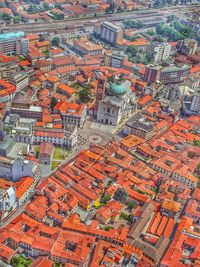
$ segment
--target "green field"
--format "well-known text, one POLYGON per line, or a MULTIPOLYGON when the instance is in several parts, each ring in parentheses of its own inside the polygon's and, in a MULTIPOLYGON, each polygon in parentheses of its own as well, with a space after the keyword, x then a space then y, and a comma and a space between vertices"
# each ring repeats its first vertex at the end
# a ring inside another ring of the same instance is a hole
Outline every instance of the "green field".
POLYGON ((27 267, 31 265, 32 261, 31 259, 23 257, 24 256, 19 256, 17 257, 13 257, 11 261, 12 266, 17 267, 27 267))

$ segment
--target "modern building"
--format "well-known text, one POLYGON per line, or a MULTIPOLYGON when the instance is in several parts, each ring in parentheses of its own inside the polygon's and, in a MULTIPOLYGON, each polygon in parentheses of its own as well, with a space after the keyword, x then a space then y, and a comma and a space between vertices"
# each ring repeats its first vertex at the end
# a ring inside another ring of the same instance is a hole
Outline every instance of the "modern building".
POLYGON ((108 22, 102 22, 99 27, 95 28, 95 34, 101 39, 108 42, 109 43, 114 46, 116 46, 117 45, 119 40, 121 40, 123 36, 123 32, 121 28, 112 23, 108 22))
POLYGON ((18 72, 13 75, 9 80, 16 86, 16 90, 17 92, 22 90, 26 88, 27 87, 29 82, 29 78, 27 74, 26 73, 21 71, 22 72, 18 72))
POLYGON ((28 118, 32 119, 41 120, 42 116, 42 108, 39 106, 31 106, 28 108, 22 108, 16 107, 12 107, 11 112, 12 114, 16 114, 19 115, 24 118, 28 118))
POLYGON ((181 53, 187 55, 194 55, 196 52, 198 46, 198 42, 196 40, 192 39, 184 39, 186 40, 181 40, 177 42, 177 50, 181 53))
POLYGON ((159 63, 166 60, 170 57, 171 51, 171 45, 167 43, 165 43, 151 42, 147 47, 147 56, 152 59, 155 63, 159 63))
POLYGON ((18 55, 23 54, 21 55, 26 55, 28 54, 29 46, 29 41, 26 37, 25 39, 25 33, 23 32, 8 32, 6 33, 0 34, 0 53, 10 55, 18 55))
POLYGON ((200 90, 196 91, 195 91, 194 95, 193 95, 191 104, 190 111, 194 112, 198 114, 200 114, 200 90))
POLYGON ((122 67, 125 60, 128 60, 128 56, 121 51, 115 52, 115 51, 111 53, 105 55, 104 64, 107 66, 116 68, 120 68, 122 67))
POLYGON ((183 65, 179 66, 173 65, 168 66, 148 65, 145 70, 144 80, 150 85, 155 82, 160 81, 166 84, 180 83, 184 81, 188 77, 190 69, 190 66, 188 65, 183 65))
POLYGON ((129 81, 123 82, 118 81, 114 83, 110 83, 107 88, 106 93, 102 100, 99 101, 99 103, 97 115, 97 120, 102 123, 112 125, 116 125, 124 118, 126 118, 130 116, 134 113, 136 109, 135 94, 130 90, 131 84, 129 81))

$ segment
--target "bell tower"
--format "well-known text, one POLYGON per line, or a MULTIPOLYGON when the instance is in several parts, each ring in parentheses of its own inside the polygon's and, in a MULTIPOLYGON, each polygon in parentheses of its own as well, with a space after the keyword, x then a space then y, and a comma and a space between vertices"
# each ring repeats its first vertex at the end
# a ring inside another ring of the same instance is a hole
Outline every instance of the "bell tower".
POLYGON ((96 117, 99 105, 99 102, 103 99, 105 95, 106 83, 106 77, 104 76, 100 76, 97 78, 98 82, 97 88, 96 99, 94 111, 94 116, 96 117))

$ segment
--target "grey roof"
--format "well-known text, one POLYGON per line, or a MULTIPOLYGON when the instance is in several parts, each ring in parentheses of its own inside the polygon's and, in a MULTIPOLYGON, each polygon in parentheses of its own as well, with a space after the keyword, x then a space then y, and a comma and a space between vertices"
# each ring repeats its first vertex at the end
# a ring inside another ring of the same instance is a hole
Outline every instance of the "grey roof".
POLYGON ((113 106, 122 107, 124 102, 122 98, 115 96, 106 96, 103 101, 104 102, 109 103, 113 106))
POLYGON ((112 23, 106 21, 102 23, 102 25, 107 27, 113 30, 117 31, 121 30, 119 29, 121 28, 116 25, 112 23))
POLYGON ((152 131, 153 129, 153 123, 145 120, 144 116, 142 114, 138 113, 136 114, 127 121, 126 124, 128 127, 140 129, 144 131, 152 131))
POLYGON ((8 136, 0 143, 0 149, 6 150, 12 145, 14 145, 14 141, 13 138, 12 138, 8 136))

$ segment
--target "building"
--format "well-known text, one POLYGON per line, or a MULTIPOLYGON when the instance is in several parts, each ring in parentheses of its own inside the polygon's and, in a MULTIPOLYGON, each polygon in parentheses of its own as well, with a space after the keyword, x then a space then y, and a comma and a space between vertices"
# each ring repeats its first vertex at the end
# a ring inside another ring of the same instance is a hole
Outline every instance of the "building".
POLYGON ((184 39, 186 40, 181 40, 177 42, 177 50, 181 53, 187 55, 194 55, 196 52, 198 46, 198 42, 196 40, 192 39, 184 39))
POLYGON ((42 116, 42 108, 39 106, 29 106, 28 108, 12 107, 11 112, 13 114, 21 115, 19 116, 23 118, 28 118, 32 119, 41 120, 42 116))
POLYGON ((19 208, 21 206, 29 200, 31 195, 33 194, 36 182, 33 177, 29 176, 24 176, 24 177, 15 183, 16 189, 16 196, 18 203, 19 208))
POLYGON ((49 56, 50 58, 63 57, 64 55, 64 50, 60 48, 56 48, 54 49, 50 49, 49 52, 49 56))
POLYGON ((77 104, 64 101, 59 101, 55 106, 54 108, 54 112, 59 113, 61 114, 63 119, 63 123, 67 125, 68 124, 73 124, 79 127, 81 127, 84 123, 86 119, 86 105, 84 104, 77 104))
POLYGON ((115 52, 115 51, 111 53, 105 55, 104 64, 107 66, 117 68, 122 68, 122 67, 124 63, 124 61, 128 60, 128 56, 121 51, 115 52))
POLYGON ((19 158, 16 158, 13 163, 12 166, 12 177, 10 177, 10 180, 14 181, 19 181, 22 177, 26 176, 30 176, 34 178, 35 183, 37 183, 39 181, 40 177, 40 168, 38 162, 30 160, 27 160, 23 157, 19 158))
POLYGON ((47 142, 42 142, 40 146, 39 159, 40 163, 43 164, 50 164, 51 162, 51 158, 53 154, 53 145, 51 143, 47 142))
POLYGON ((193 175, 189 171, 187 166, 185 165, 182 166, 178 168, 179 169, 174 170, 172 174, 172 178, 187 186, 188 188, 193 189, 196 187, 198 180, 198 178, 193 175))
POLYGON ((180 83, 184 81, 188 77, 190 69, 190 66, 188 65, 176 66, 177 65, 163 66, 153 65, 149 65, 145 68, 145 72, 144 79, 148 84, 149 85, 158 81, 160 81, 164 83, 165 84, 176 83, 180 83))
POLYGON ((134 113, 136 109, 135 94, 130 90, 131 84, 129 81, 122 82, 118 81, 117 82, 109 84, 106 90, 106 93, 102 100, 99 101, 98 109, 97 114, 97 120, 102 123, 112 125, 116 125, 124 118, 126 118, 130 116, 134 113))
POLYGON ((0 80, 0 103, 3 102, 8 102, 12 100, 15 94, 16 90, 16 86, 13 84, 4 80, 0 80))
POLYGON ((16 90, 17 92, 22 90, 26 88, 27 87, 29 82, 29 78, 27 74, 24 72, 21 71, 16 73, 9 79, 16 87, 16 90))
POLYGON ((6 157, 12 149, 15 143, 14 139, 9 136, 6 136, 0 144, 0 156, 2 156, 6 157))
POLYGON ((35 161, 30 160, 26 160, 23 156, 19 156, 16 158, 0 156, 0 177, 4 177, 6 179, 14 182, 19 180, 24 176, 28 176, 26 175, 33 177, 35 180, 35 182, 38 182, 40 178, 40 171, 39 164, 35 161))
POLYGON ((34 127, 33 138, 33 142, 38 145, 44 142, 48 142, 56 146, 62 147, 70 149, 76 146, 77 140, 77 125, 74 123, 70 124, 68 124, 63 127, 65 128, 56 129, 58 128, 50 128, 49 126, 45 127, 34 127))
POLYGON ((10 183, 6 181, 1 180, 0 183, 1 186, 0 191, 0 211, 2 211, 4 212, 12 210, 15 207, 16 203, 16 195, 15 188, 13 186, 9 185, 10 183), (3 182, 3 187, 2 185, 3 182))
POLYGON ((154 135, 154 125, 152 121, 148 121, 142 114, 138 113, 137 113, 126 122, 124 129, 124 133, 127 135, 132 134, 146 140, 150 140, 154 135))
POLYGON ((104 41, 105 41, 111 44, 112 45, 116 46, 117 45, 119 40, 122 40, 123 36, 123 32, 121 28, 109 22, 102 22, 99 27, 95 28, 95 33, 98 37, 104 41))
POLYGON ((80 38, 82 39, 75 40, 74 43, 74 49, 79 53, 83 55, 98 55, 103 53, 103 49, 102 45, 98 44, 96 44, 90 41, 86 38, 80 38))
POLYGON ((200 90, 196 91, 195 91, 194 95, 193 95, 191 104, 190 111, 194 112, 198 114, 200 114, 200 90))
POLYGON ((103 98, 105 94, 106 86, 106 77, 102 76, 98 76, 100 77, 97 77, 98 82, 97 87, 96 100, 94 110, 94 115, 97 116, 98 106, 99 108, 99 103, 103 98))
POLYGON ((0 177, 4 177, 6 179, 11 179, 12 177, 12 168, 14 160, 15 159, 7 157, 1 156, 0 157, 0 177))
POLYGON ((155 63, 159 63, 166 60, 170 57, 171 51, 171 45, 167 43, 165 43, 151 42, 147 47, 147 56, 152 59, 153 59, 155 63))
POLYGON ((9 57, 5 55, 1 54, 0 57, 0 79, 4 79, 6 80, 13 76, 18 70, 18 66, 16 58, 12 57, 9 57))
POLYGON ((23 54, 21 55, 26 55, 28 54, 29 46, 29 41, 26 37, 25 39, 25 33, 23 32, 9 32, 1 34, 0 35, 0 53, 5 54, 7 54, 12 55, 10 54, 18 55, 23 54))
POLYGON ((35 122, 35 120, 33 119, 25 118, 21 118, 16 122, 15 126, 12 129, 12 134, 15 141, 18 142, 26 144, 33 144, 33 125, 35 122))
POLYGON ((176 18, 179 22, 185 26, 189 27, 194 31, 198 33, 200 33, 200 28, 199 21, 197 20, 191 19, 186 17, 180 16, 182 17, 176 17, 176 18))

